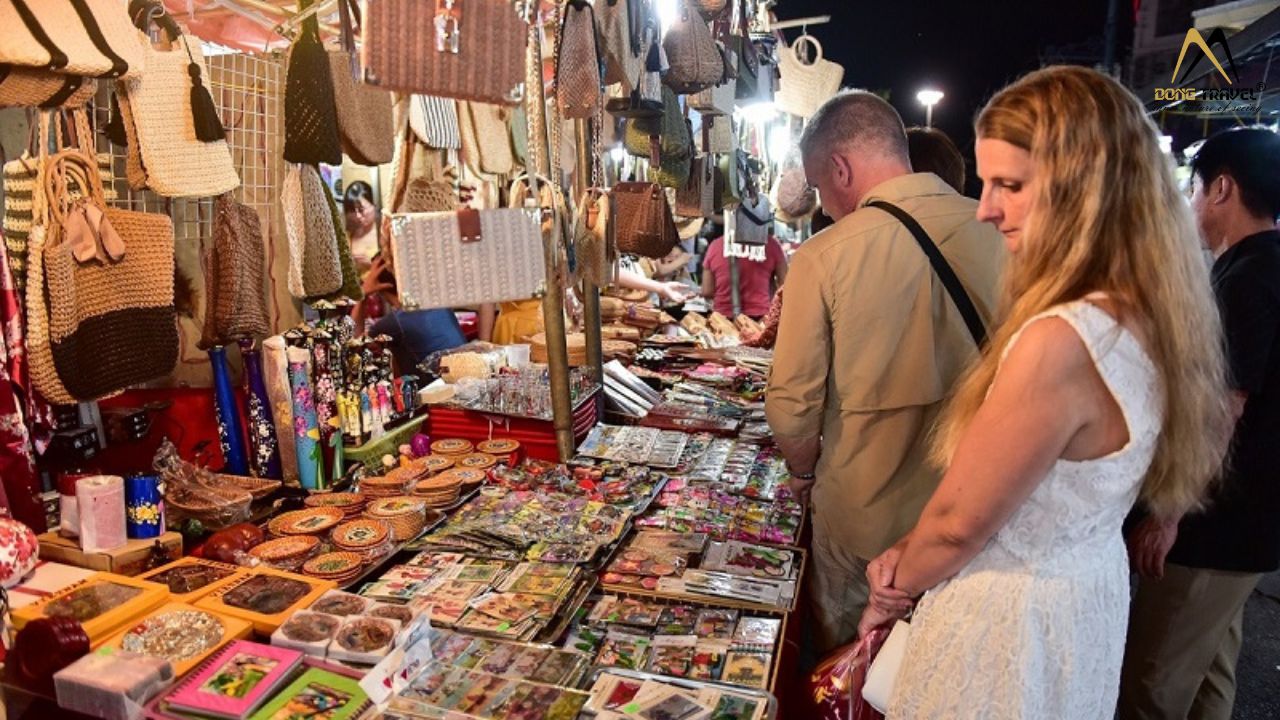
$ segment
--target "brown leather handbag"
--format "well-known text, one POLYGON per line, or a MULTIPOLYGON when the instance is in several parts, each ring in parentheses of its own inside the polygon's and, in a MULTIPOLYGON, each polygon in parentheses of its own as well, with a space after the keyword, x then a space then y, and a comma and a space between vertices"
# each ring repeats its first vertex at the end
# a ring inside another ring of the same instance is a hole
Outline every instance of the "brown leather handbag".
POLYGON ((206 297, 205 320, 200 347, 206 349, 215 345, 222 345, 241 338, 260 338, 269 335, 270 329, 265 301, 266 294, 264 274, 265 250, 259 215, 256 210, 233 199, 228 192, 215 200, 215 216, 212 239, 205 256, 205 289, 206 297))
POLYGON ((519 89, 525 78, 525 53, 527 45, 527 24, 509 0, 380 0, 368 3, 362 51, 365 70, 365 82, 393 90, 498 104, 514 105, 520 102, 519 89))
POLYGON ((663 188, 655 183, 625 182, 614 186, 609 194, 611 202, 610 213, 616 248, 619 253, 628 253, 656 259, 664 258, 679 242, 678 233, 663 188))
POLYGON ((668 57, 670 68, 663 79, 664 83, 680 94, 696 93, 720 83, 724 77, 724 60, 707 24, 697 12, 691 8, 688 2, 683 2, 678 16, 664 38, 663 47, 668 57))
POLYGON ((585 0, 570 0, 565 7, 558 50, 556 69, 556 99, 562 114, 566 118, 588 118, 594 115, 601 101, 602 87, 601 67, 594 12, 590 3, 585 0))

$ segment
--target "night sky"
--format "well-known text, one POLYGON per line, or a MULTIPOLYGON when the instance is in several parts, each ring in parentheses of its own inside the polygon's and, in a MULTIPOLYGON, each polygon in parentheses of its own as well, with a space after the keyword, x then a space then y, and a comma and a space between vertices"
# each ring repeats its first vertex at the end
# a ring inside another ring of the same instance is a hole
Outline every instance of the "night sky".
MULTIPOLYGON (((1100 53, 1108 0, 986 0, 979 2, 952 0, 781 0, 774 9, 779 20, 826 14, 832 15, 832 22, 808 29, 822 43, 826 57, 845 66, 844 86, 890 91, 890 99, 908 126, 925 124, 925 111, 914 95, 927 84, 945 92, 945 98, 934 109, 934 125, 948 133, 968 159, 970 178, 966 192, 976 196, 978 189, 972 167, 973 116, 993 93, 1017 77, 1041 66, 1042 53, 1072 49, 1100 53)), ((1122 59, 1132 41, 1132 1, 1120 0, 1118 39, 1122 59)), ((800 29, 787 29, 789 41, 799 35, 800 29)))

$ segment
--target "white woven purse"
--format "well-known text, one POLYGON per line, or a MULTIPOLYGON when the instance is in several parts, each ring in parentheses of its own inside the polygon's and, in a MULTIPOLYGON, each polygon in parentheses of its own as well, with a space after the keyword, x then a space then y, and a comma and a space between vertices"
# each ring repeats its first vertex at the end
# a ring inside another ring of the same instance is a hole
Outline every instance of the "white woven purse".
POLYGON ((863 697, 870 705, 881 713, 885 713, 892 698, 894 686, 905 655, 911 632, 910 623, 898 620, 868 669, 864 682, 862 692, 863 697))
POLYGON ((194 197, 215 196, 236 188, 240 183, 226 140, 205 142, 197 138, 192 114, 191 95, 192 81, 187 66, 193 61, 199 65, 202 77, 209 78, 199 43, 190 41, 184 36, 178 38, 169 50, 160 50, 147 46, 145 76, 121 83, 130 109, 147 186, 157 194, 168 197, 194 197))
POLYGON ((461 143, 457 105, 453 99, 422 95, 411 95, 409 102, 409 126, 420 141, 429 147, 444 149, 461 149, 461 143))
POLYGON ((60 73, 111 78, 135 78, 144 70, 146 38, 130 22, 125 2, 117 0, 9 0, 0 4, 0 27, 5 29, 4 42, 0 44, 0 64, 44 68, 60 73))
POLYGON ((397 214, 391 215, 391 241, 397 288, 404 309, 446 308, 532 298, 545 286, 543 242, 536 214, 522 209, 495 209, 495 210, 397 214))
POLYGON ((792 45, 779 53, 780 87, 775 100, 777 108, 782 111, 805 118, 812 116, 819 107, 838 92, 844 73, 844 68, 837 63, 823 59, 822 45, 815 38, 806 34, 800 36, 792 45), (799 53, 805 43, 813 47, 814 55, 811 62, 807 64, 801 60, 799 53))

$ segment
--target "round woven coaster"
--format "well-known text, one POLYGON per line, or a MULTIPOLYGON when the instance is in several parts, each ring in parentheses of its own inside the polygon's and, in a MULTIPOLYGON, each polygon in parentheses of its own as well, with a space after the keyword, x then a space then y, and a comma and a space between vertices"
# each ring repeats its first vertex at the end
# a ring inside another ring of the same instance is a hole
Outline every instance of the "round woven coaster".
POLYGON ((478 452, 493 455, 505 456, 518 450, 521 446, 520 442, 509 439, 494 439, 478 443, 475 449, 478 452))
POLYGON ((289 535, 314 535, 322 533, 330 529, 344 519, 344 512, 336 508, 328 507, 321 507, 294 511, 285 513, 272 520, 268 525, 268 529, 271 534, 280 536, 289 535))
POLYGON ((295 535, 282 537, 262 543, 249 550, 249 555, 264 561, 277 562, 285 561, 303 556, 310 552, 318 546, 320 541, 317 537, 309 535, 295 535))
POLYGON ((464 439, 458 439, 443 439, 433 442, 430 447, 433 454, 448 455, 463 455, 471 453, 474 448, 473 443, 464 439))
POLYGON ((498 462, 498 458, 492 455, 485 453, 473 453, 459 458, 455 467, 462 469, 486 470, 495 466, 498 462))
POLYGON ((383 523, 376 520, 358 519, 345 522, 335 527, 331 535, 332 542, 342 549, 354 551, 361 551, 378 546, 386 542, 389 536, 389 528, 383 523))

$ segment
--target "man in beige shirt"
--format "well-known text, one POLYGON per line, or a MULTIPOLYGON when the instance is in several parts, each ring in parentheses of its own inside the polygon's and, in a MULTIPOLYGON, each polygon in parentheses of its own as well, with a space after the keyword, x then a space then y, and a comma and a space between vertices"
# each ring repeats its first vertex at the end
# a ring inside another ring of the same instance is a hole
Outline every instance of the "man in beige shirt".
POLYGON ((768 420, 793 476, 792 489, 811 497, 813 531, 812 570, 817 650, 824 652, 853 639, 868 596, 865 565, 912 528, 942 474, 927 462, 929 432, 945 397, 979 350, 959 310, 907 227, 887 211, 866 205, 885 200, 910 214, 927 232, 957 276, 986 326, 990 326, 1005 249, 996 228, 975 220, 977 201, 961 196, 933 173, 912 174, 904 127, 896 111, 879 97, 855 90, 834 97, 808 123, 799 143, 809 183, 818 189, 824 210, 836 223, 804 243, 792 259, 766 403, 768 420))

